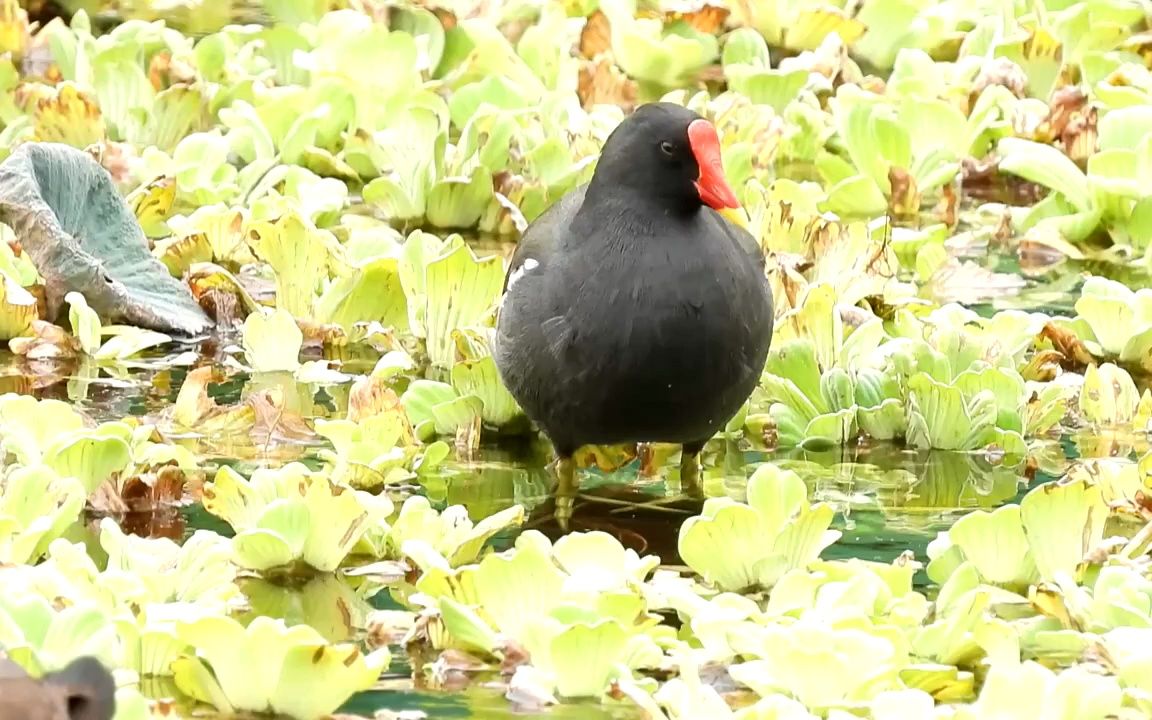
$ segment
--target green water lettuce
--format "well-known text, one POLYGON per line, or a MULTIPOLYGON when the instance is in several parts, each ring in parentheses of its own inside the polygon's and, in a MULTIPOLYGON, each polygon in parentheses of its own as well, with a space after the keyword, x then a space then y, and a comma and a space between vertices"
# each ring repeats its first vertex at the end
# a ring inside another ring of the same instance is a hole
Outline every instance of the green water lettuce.
POLYGON ((1062 630, 1104 633, 1117 628, 1147 628, 1152 626, 1150 611, 1150 580, 1134 570, 1117 564, 1102 567, 1090 586, 1079 586, 1067 581, 1046 583, 1038 587, 1032 596, 1034 606, 1044 615, 1057 621, 1062 630))
POLYGON ((818 47, 830 33, 836 33, 846 45, 853 45, 865 31, 866 25, 854 19, 844 8, 844 3, 826 0, 805 0, 801 2, 774 2, 750 4, 738 4, 733 7, 733 14, 743 26, 755 28, 772 47, 783 47, 793 51, 812 50, 818 47))
MULTIPOLYGON (((433 509, 428 499, 422 496, 413 496, 405 500, 397 516, 391 523, 376 525, 363 536, 362 545, 371 548, 370 553, 377 557, 398 559, 404 557, 409 543, 418 543, 424 546, 418 553, 425 554, 430 550, 442 556, 452 568, 477 562, 492 537, 523 524, 526 518, 524 507, 515 505, 473 523, 464 505, 452 505, 439 512, 433 509)), ((370 567, 358 568, 359 573, 370 571, 370 567)))
POLYGON ((878 692, 899 688, 898 670, 907 660, 907 647, 895 638, 866 628, 832 627, 818 621, 802 619, 791 625, 778 624, 747 631, 751 634, 740 644, 755 652, 757 659, 731 666, 730 672, 735 680, 751 687, 761 696, 784 690, 811 709, 822 710, 867 699, 878 692))
MULTIPOLYGON (((332 442, 333 450, 320 450, 320 457, 328 464, 334 481, 349 484, 359 489, 374 488, 407 481, 433 471, 450 453, 450 447, 442 440, 423 445, 416 440, 416 434, 402 401, 389 387, 382 390, 384 378, 378 371, 372 377, 355 380, 350 391, 355 398, 371 398, 369 402, 351 402, 345 419, 316 419, 316 432, 332 442)), ((403 358, 396 361, 406 368, 412 360, 402 351, 393 351, 403 358)))
MULTIPOLYGON (((250 214, 246 209, 228 206, 222 203, 201 205, 188 214, 177 214, 169 218, 167 222, 174 238, 201 237, 208 247, 213 261, 232 270, 237 270, 241 266, 256 260, 249 245, 245 240, 244 230, 250 222, 250 214)), ((161 250, 159 244, 154 252, 161 250)))
POLYGON ((854 559, 846 561, 817 561, 804 568, 796 568, 785 574, 778 583, 764 610, 767 615, 783 617, 805 614, 814 609, 836 613, 840 611, 861 610, 875 621, 907 626, 922 622, 930 612, 927 599, 913 588, 913 579, 920 566, 903 555, 890 563, 884 563, 854 559))
POLYGON ((281 713, 302 720, 315 720, 331 713, 354 693, 371 687, 391 660, 387 649, 379 649, 367 655, 351 644, 329 644, 318 632, 306 625, 287 626, 283 621, 261 616, 256 618, 246 627, 231 618, 207 617, 178 624, 178 636, 195 651, 175 661, 175 682, 181 690, 198 701, 230 714, 238 712, 281 713))
POLYGON ((1152 690, 1145 675, 1150 659, 1147 642, 1152 635, 1147 627, 1124 627, 1111 630, 1102 636, 1102 645, 1111 658, 1117 677, 1124 688, 1125 704, 1133 706, 1146 714, 1152 708, 1152 690))
POLYGON ((691 518, 681 526, 678 543, 679 553, 688 566, 721 589, 738 590, 755 587, 770 588, 788 571, 816 560, 822 550, 839 538, 840 533, 829 529, 834 514, 831 506, 821 503, 809 505, 805 483, 793 472, 781 470, 773 465, 763 465, 749 478, 747 503, 740 503, 727 498, 711 498, 706 501, 702 515, 691 518), (735 555, 730 550, 737 547, 745 549, 735 555))
POLYGON ((280 309, 270 312, 254 312, 247 317, 242 327, 242 342, 246 358, 255 372, 292 372, 300 368, 299 355, 303 341, 303 335, 292 315, 287 310, 280 309))
POLYGON ((666 26, 662 19, 636 17, 636 3, 629 0, 612 0, 600 3, 600 9, 610 22, 611 48, 617 62, 624 71, 636 79, 660 87, 676 87, 717 58, 719 54, 718 39, 714 36, 697 30, 685 21, 679 21, 666 26))
MULTIPOLYGON (((101 540, 109 555, 109 568, 99 571, 82 543, 71 544, 62 539, 52 542, 47 560, 36 566, 17 566, 5 572, 5 581, 46 601, 70 608, 83 608, 85 621, 92 626, 86 632, 108 634, 101 626, 111 624, 117 643, 105 656, 114 659, 114 665, 147 676, 170 676, 172 661, 187 646, 175 636, 175 621, 205 616, 226 614, 239 592, 232 579, 236 574, 228 541, 209 531, 198 531, 183 549, 168 539, 132 538, 123 534, 112 520, 104 519, 101 540)), ((36 630, 33 625, 23 624, 26 633, 36 630)))
POLYGON ((456 331, 471 327, 490 326, 491 314, 500 296, 505 272, 500 257, 492 256, 479 259, 459 235, 452 235, 442 241, 434 236, 416 231, 409 236, 404 245, 400 268, 400 278, 408 301, 409 323, 415 335, 424 339, 429 358, 434 365, 451 368, 453 361, 453 335, 456 331))
POLYGON ((158 148, 150 146, 141 151, 141 159, 146 179, 163 176, 176 178, 177 204, 195 207, 239 200, 241 191, 238 181, 238 169, 227 161, 230 150, 229 142, 219 130, 191 133, 182 138, 170 154, 158 148))
POLYGON ((905 311, 898 311, 895 329, 901 340, 893 343, 888 367, 908 390, 908 441, 921 448, 970 450, 993 444, 1010 453, 1023 453, 1024 437, 1047 433, 1060 421, 1069 392, 1065 387, 1028 385, 1015 368, 1032 343, 1045 318, 1001 313, 990 319, 976 320, 970 311, 948 305, 928 315, 926 324, 905 311))
MULTIPOLYGON (((139 53, 132 44, 134 35, 146 35, 151 28, 142 23, 129 23, 117 28, 116 38, 100 38, 106 42, 97 41, 97 50, 90 59, 91 82, 99 98, 101 111, 106 123, 108 138, 141 146, 154 146, 169 153, 183 137, 200 128, 202 120, 201 107, 205 100, 202 89, 194 86, 177 86, 161 89, 153 86, 139 60, 139 53)), ((180 35, 173 44, 183 45, 186 41, 180 35)))
MULTIPOLYGON (((322 451, 321 455, 331 466, 334 479, 361 488, 377 487, 410 479, 412 475, 407 466, 417 449, 411 429, 403 412, 398 407, 385 412, 368 416, 357 421, 346 419, 334 420, 316 419, 316 432, 333 443, 333 451, 322 451)), ((447 447, 438 446, 430 451, 440 455, 447 453, 447 447)))
POLYGON ((490 428, 515 432, 524 428, 525 415, 501 380, 489 347, 490 334, 471 331, 457 331, 452 334, 456 342, 454 352, 459 358, 452 366, 447 383, 421 379, 412 382, 400 399, 418 436, 423 440, 438 435, 451 435, 481 424, 490 428))
POLYGON ((348 90, 356 100, 354 117, 351 126, 372 131, 382 128, 406 105, 418 102, 413 100, 423 79, 418 38, 408 32, 389 29, 384 23, 375 23, 369 15, 350 10, 325 13, 316 25, 315 48, 309 53, 306 61, 313 85, 332 82, 348 90), (379 68, 390 68, 390 73, 380 73, 379 68))
POLYGON ((243 578, 240 583, 247 607, 235 616, 245 624, 260 616, 284 619, 289 625, 306 624, 318 631, 327 640, 334 643, 351 641, 359 637, 360 632, 368 623, 373 608, 365 599, 362 588, 355 588, 347 581, 334 574, 325 574, 311 578, 302 584, 286 585, 258 577, 243 578))
MULTIPOLYGON (((846 300, 859 301, 862 287, 846 287, 824 277, 825 270, 817 273, 811 282, 801 278, 795 291, 797 295, 792 308, 780 317, 778 331, 783 341, 806 340, 813 342, 821 371, 837 366, 849 368, 859 366, 862 358, 880 345, 885 338, 885 333, 877 317, 866 313, 857 314, 859 321, 848 323, 844 312, 853 306, 846 300)), ((841 258, 837 257, 828 264, 847 270, 840 263, 841 258)), ((845 248, 828 249, 830 254, 839 256, 845 248)), ((856 243, 850 241, 843 245, 863 249, 856 243)))
POLYGON ((452 569, 438 552, 422 552, 425 543, 406 543, 405 550, 422 572, 410 601, 432 606, 447 638, 429 635, 434 645, 459 647, 489 655, 506 656, 517 644, 529 652, 532 669, 519 668, 532 678, 521 677, 520 682, 537 686, 541 693, 572 697, 601 695, 621 667, 652 667, 659 664, 661 654, 650 634, 658 629, 656 617, 647 613, 638 585, 658 562, 658 558, 640 558, 605 533, 573 533, 553 545, 535 530, 519 535, 513 549, 485 556, 479 563, 452 569))
POLYGON ((818 716, 808 712, 804 704, 783 694, 774 693, 734 711, 715 688, 701 680, 699 668, 688 654, 677 655, 676 661, 680 671, 679 675, 665 683, 651 696, 641 685, 623 681, 618 683, 619 689, 643 709, 646 714, 654 720, 685 720, 696 717, 706 717, 721 720, 815 720, 818 716))
POLYGON ((236 532, 232 545, 237 564, 250 570, 265 571, 302 564, 321 572, 330 572, 337 568, 367 529, 390 514, 393 506, 387 497, 373 495, 335 484, 323 474, 311 472, 301 463, 293 463, 276 470, 259 469, 247 480, 229 467, 219 469, 214 481, 204 487, 204 508, 229 523, 236 532))
POLYGON ((798 445, 812 447, 847 444, 857 436, 857 407, 852 375, 842 368, 834 367, 822 374, 816 358, 816 346, 809 340, 794 340, 774 350, 762 381, 766 399, 772 402, 770 414, 777 431, 778 442, 786 446, 798 445))
POLYGON ((239 99, 219 112, 219 120, 228 130, 226 137, 233 149, 248 166, 243 173, 248 173, 253 166, 265 170, 277 161, 290 165, 304 165, 305 151, 322 143, 324 134, 337 136, 347 128, 352 119, 355 104, 342 100, 347 91, 334 85, 320 85, 312 88, 295 86, 261 89, 254 97, 255 105, 239 99))
POLYGON ((1024 452, 1024 438, 1047 434, 1062 420, 1071 386, 1028 382, 1016 370, 1047 320, 1046 316, 1008 311, 983 319, 955 304, 919 316, 908 310, 898 310, 891 324, 864 312, 854 328, 845 322, 846 307, 836 303, 831 285, 810 285, 801 306, 781 316, 776 340, 747 422, 750 428, 772 427, 779 445, 814 448, 851 443, 861 434, 880 440, 903 438, 919 449, 970 450, 995 445, 1015 455, 1024 452), (770 403, 768 417, 754 411, 763 399, 770 403))
MULTIPOLYGON (((266 369, 294 369, 291 348, 302 343, 299 329, 293 330, 288 320, 313 321, 338 327, 344 338, 354 331, 358 323, 382 323, 401 332, 408 329, 407 307, 400 280, 399 247, 388 235, 375 232, 353 232, 348 245, 342 245, 331 231, 320 228, 294 209, 273 220, 252 222, 244 227, 244 237, 254 255, 267 262, 276 276, 276 307, 291 316, 270 316, 262 320, 249 317, 244 337, 266 369), (252 344, 269 349, 267 357, 252 344)), ((240 288, 237 292, 250 312, 258 310, 240 288)))
POLYGON ((106 123, 95 97, 91 92, 72 81, 65 81, 54 87, 38 83, 31 84, 21 95, 23 111, 28 119, 28 129, 21 128, 18 139, 46 143, 57 143, 80 149, 102 141, 106 138, 106 123))
POLYGON ((470 357, 464 357, 453 365, 450 374, 450 383, 454 390, 463 397, 477 397, 481 403, 480 417, 485 423, 494 427, 503 427, 523 418, 523 411, 501 380, 489 347, 485 341, 480 347, 478 352, 469 352, 470 357))
MULTIPOLYGON (((828 286, 835 292, 820 300, 826 307, 830 302, 847 307, 858 307, 871 296, 878 296, 897 307, 913 301, 915 287, 898 281, 893 272, 899 261, 897 238, 888 222, 883 220, 841 222, 817 209, 824 196, 819 184, 811 182, 797 183, 781 179, 764 188, 748 183, 744 191, 752 196, 747 205, 751 226, 765 248, 779 248, 775 257, 769 255, 770 268, 773 259, 779 268, 769 275, 778 308, 804 309, 822 284, 828 286), (791 252, 801 256, 807 263, 788 256, 791 252)), ((824 318, 820 327, 827 327, 832 318, 824 318)), ((819 310, 807 310, 808 314, 818 314, 819 310)))
MULTIPOLYGON (((721 593, 706 601, 679 583, 679 592, 665 592, 682 617, 689 617, 692 634, 702 644, 702 651, 696 651, 695 661, 728 664, 733 678, 767 699, 778 695, 802 701, 802 705, 835 718, 837 708, 864 707, 867 701, 901 687, 904 671, 920 669, 910 664, 911 646, 904 633, 914 630, 929 617, 931 607, 925 597, 912 589, 912 578, 918 566, 902 558, 889 565, 859 561, 814 561, 806 567, 790 570, 776 583, 766 605, 732 593, 721 593), (841 668, 826 678, 817 668, 841 668), (868 665, 868 672, 859 672, 860 663, 868 665), (875 661, 861 660, 869 652, 875 661)), ((748 717, 761 717, 752 711, 748 717)))
POLYGON ((1105 363, 1099 366, 1091 365, 1085 371, 1077 403, 1080 416, 1084 421, 1098 427, 1129 428, 1140 431, 1147 430, 1152 419, 1152 391, 1146 389, 1141 394, 1131 375, 1125 370, 1112 363, 1105 363))
MULTIPOLYGON (((489 211, 481 221, 481 229, 486 232, 520 232, 562 195, 590 178, 603 142, 624 117, 623 109, 613 104, 599 104, 587 111, 574 107, 567 100, 555 99, 529 111, 518 112, 519 122, 519 161, 511 163, 510 172, 500 174, 494 203, 489 205, 489 211)), ((549 43, 555 45, 550 36, 549 43)))
POLYGON ((239 595, 239 590, 235 583, 236 569, 232 562, 232 547, 226 538, 206 530, 197 530, 180 545, 167 538, 144 538, 125 534, 113 520, 105 517, 100 523, 100 546, 107 554, 107 564, 99 580, 120 602, 140 605, 160 603, 195 603, 202 607, 224 607, 239 595))
MULTIPOLYGON (((650 694, 651 688, 646 688, 640 683, 623 679, 616 684, 619 692, 631 699, 652 720, 668 720, 672 718, 706 717, 724 720, 734 717, 733 712, 719 693, 715 689, 701 681, 698 665, 688 653, 683 653, 677 660, 679 675, 660 686, 655 693, 650 694)), ((803 710, 803 706, 798 703, 798 709, 803 710)))
MULTIPOLYGON (((1024 449, 1024 440, 1019 431, 1007 430, 998 427, 998 397, 995 391, 982 388, 978 376, 965 386, 941 383, 926 373, 919 373, 909 379, 908 440, 913 446, 923 449, 963 450, 974 449, 994 444, 1014 452, 1024 449)), ((1012 400, 1023 399, 1025 389, 1022 380, 1007 373, 994 377, 1003 378, 1006 386, 1010 383, 1015 387, 1005 390, 1012 400)), ((973 376, 961 376, 959 380, 973 376)))
POLYGON ((247 230, 247 238, 253 253, 270 265, 275 274, 276 284, 276 306, 299 318, 312 318, 317 295, 330 271, 341 264, 341 250, 335 238, 330 232, 317 228, 312 222, 293 212, 271 221, 253 223, 247 230))
MULTIPOLYGON (((848 157, 823 152, 817 159, 817 166, 828 189, 827 210, 849 217, 872 216, 891 210, 899 215, 919 211, 922 196, 932 194, 956 178, 961 157, 954 148, 940 145, 940 140, 949 135, 936 135, 936 125, 916 126, 911 115, 924 107, 922 100, 908 101, 901 107, 853 85, 842 85, 832 103, 832 113, 840 141, 848 157)), ((951 108, 941 103, 939 112, 946 118, 951 108)), ((965 125, 965 119, 961 116, 956 119, 962 129, 965 125)))
MULTIPOLYGON (((857 376, 849 370, 880 345, 886 337, 880 319, 872 317, 855 329, 845 324, 833 285, 818 283, 808 287, 799 306, 785 313, 778 322, 776 346, 770 355, 761 382, 764 400, 770 403, 769 410, 780 444, 788 446, 801 444, 813 447, 843 444, 856 437, 858 416, 857 376)), ((893 410, 879 407, 888 399, 888 388, 865 376, 860 401, 868 405, 868 421, 873 428, 892 437, 903 428, 880 428, 893 410)), ((747 421, 752 427, 763 420, 754 412, 747 421)))
POLYGON ((65 667, 70 661, 82 656, 94 656, 107 667, 117 667, 119 644, 115 626, 106 612, 90 603, 58 608, 50 599, 9 587, 0 592, 0 640, 9 658, 34 675, 65 667))
POLYGON ((1061 151, 1051 146, 1029 140, 1010 138, 1001 141, 998 147, 1000 170, 1048 187, 1052 193, 1020 217, 1016 224, 1019 230, 1040 236, 1051 233, 1075 244, 1086 240, 1099 231, 1105 232, 1113 243, 1144 253, 1152 243, 1152 202, 1146 194, 1148 158, 1152 148, 1152 115, 1145 106, 1113 110, 1100 119, 1098 133, 1099 151, 1089 156, 1086 170, 1082 170, 1061 151))
POLYGON ((1078 666, 1057 672, 1031 660, 1020 663, 997 663, 993 665, 976 702, 969 708, 962 708, 956 715, 957 720, 966 720, 987 717, 1051 718, 1093 718, 1126 717, 1123 710, 1124 700, 1120 685, 1115 678, 1100 675, 1078 666))
POLYGON ((87 427, 86 419, 66 403, 55 400, 38 400, 31 396, 10 394, 0 395, 0 427, 3 431, 3 440, 0 445, 20 463, 27 466, 45 465, 58 475, 76 478, 89 496, 107 482, 113 481, 118 490, 127 479, 173 461, 182 468, 195 468, 195 461, 186 450, 151 441, 153 426, 117 421, 107 422, 94 427, 87 427))
POLYGON ((166 334, 131 326, 103 326, 98 315, 89 305, 81 293, 73 291, 65 294, 65 301, 69 306, 69 319, 74 337, 78 340, 82 351, 99 361, 111 362, 128 359, 148 349, 170 342, 172 338, 166 334), (108 339, 102 342, 101 337, 105 334, 111 335, 108 339))
POLYGON ((937 96, 939 81, 929 80, 938 67, 921 51, 901 50, 892 79, 892 94, 881 97, 850 84, 841 85, 832 103, 832 117, 838 132, 837 138, 847 157, 823 152, 817 159, 817 166, 829 190, 825 208, 844 216, 876 215, 889 209, 898 214, 918 212, 923 199, 934 195, 953 182, 960 169, 960 161, 972 157, 981 158, 990 150, 991 142, 1009 132, 1004 88, 996 86, 983 90, 967 116, 954 104, 937 96))
POLYGON ((1136 106, 1146 104, 1152 90, 1152 72, 1141 62, 1134 62, 1131 56, 1118 53, 1107 55, 1085 66, 1086 77, 1092 84, 1093 95, 1102 108, 1109 110, 1136 106))
POLYGON ((929 547, 928 554, 931 559, 927 570, 933 581, 942 582, 968 564, 983 581, 1017 591, 1025 590, 1030 583, 1064 577, 1076 579, 1083 577, 1087 567, 1086 557, 1102 539, 1107 511, 1100 487, 1086 478, 1047 483, 1030 491, 1018 505, 1006 505, 993 511, 977 511, 964 516, 947 531, 939 533, 929 547), (1067 527, 1077 527, 1081 531, 1074 534, 1067 533, 1067 527))
POLYGON ((965 36, 965 29, 986 16, 977 6, 959 5, 944 12, 933 6, 909 4, 894 0, 880 0, 859 11, 853 18, 861 25, 862 36, 853 46, 857 54, 876 67, 888 69, 899 63, 900 54, 911 49, 921 52, 926 51, 934 57, 947 56, 950 48, 954 57, 956 47, 965 36))
MULTIPOLYGON (((730 90, 714 97, 705 91, 690 95, 684 91, 674 91, 665 95, 661 100, 685 105, 714 123, 720 138, 725 175, 750 215, 756 211, 749 205, 750 200, 766 190, 762 183, 770 183, 772 177, 770 169, 783 152, 790 138, 804 133, 805 129, 792 127, 771 105, 754 101, 743 93, 730 90)), ((786 99, 780 96, 790 89, 775 82, 777 70, 763 70, 765 60, 758 56, 747 58, 749 64, 737 63, 725 72, 745 73, 751 82, 759 82, 764 85, 765 102, 785 103, 793 99, 791 94, 786 99), (774 73, 767 80, 757 81, 758 72, 774 73)))
POLYGON ((174 673, 174 663, 189 650, 188 644, 177 635, 178 624, 202 617, 223 615, 227 612, 220 607, 206 606, 193 602, 152 603, 130 611, 120 611, 115 620, 116 633, 119 637, 121 656, 119 666, 154 682, 158 680, 170 682, 174 673))
MULTIPOLYGON (((459 144, 448 143, 448 113, 442 101, 432 101, 423 106, 413 106, 399 113, 388 128, 378 132, 365 142, 366 159, 359 162, 361 173, 374 177, 364 188, 364 200, 380 209, 389 220, 396 223, 413 223, 423 220, 438 228, 468 228, 476 225, 493 199, 492 173, 503 169, 506 159, 497 155, 502 145, 497 138, 485 149, 478 141, 481 134, 466 127, 459 144)), ((511 120, 501 128, 511 130, 511 120)), ((483 121, 472 118, 469 123, 483 121)))
MULTIPOLYGON (((34 321, 38 320, 39 315, 35 296, 28 289, 35 281, 35 269, 32 267, 32 277, 24 281, 14 263, 15 257, 10 248, 5 252, 4 248, 0 248, 0 340, 11 340, 31 333, 34 321)), ((6 234, 0 229, 0 240, 6 234)))
MULTIPOLYGON (((320 227, 331 227, 338 221, 341 213, 348 201, 349 192, 346 178, 322 177, 305 168, 297 166, 278 166, 264 177, 250 194, 253 220, 273 219, 291 211, 296 211, 320 227)), ((349 169, 341 175, 354 176, 353 170, 349 169)))
POLYGON ((1086 347, 1098 357, 1117 360, 1121 363, 1147 370, 1152 369, 1152 290, 1144 289, 1133 291, 1121 283, 1098 276, 1089 276, 1082 285, 1080 298, 1074 303, 1077 315, 1073 326, 1086 347))
POLYGON ((41 465, 33 467, 12 466, 0 481, 0 559, 9 563, 25 563, 35 561, 46 552, 51 542, 63 534, 71 524, 77 521, 83 508, 86 495, 84 487, 75 478, 58 476, 50 467, 41 465))
POLYGON ((998 368, 1015 368, 1024 364, 1025 356, 1049 318, 1045 314, 1006 310, 983 318, 975 311, 950 302, 923 315, 908 309, 897 309, 890 327, 893 336, 923 341, 932 347, 930 353, 917 343, 911 344, 911 361, 941 381, 949 380, 970 369, 979 361, 998 368))
POLYGON ((183 546, 165 538, 143 538, 125 534, 112 519, 106 518, 100 522, 99 546, 107 556, 106 568, 99 569, 82 543, 71 543, 62 537, 53 541, 44 560, 35 566, 12 565, 6 571, 6 579, 48 599, 74 605, 95 605, 117 615, 129 610, 133 617, 141 608, 155 607, 160 614, 170 605, 193 605, 204 612, 222 614, 238 598, 239 592, 234 580, 237 574, 228 540, 208 530, 195 531, 183 546))
POLYGON ((352 335, 365 324, 377 323, 381 326, 403 332, 409 329, 408 306, 401 281, 400 266, 401 243, 387 234, 393 231, 385 225, 349 228, 349 239, 345 246, 347 251, 348 271, 334 276, 316 303, 316 314, 323 322, 339 326, 347 335, 352 335))
POLYGON ((56 439, 43 450, 42 462, 60 475, 73 477, 80 481, 87 494, 93 493, 104 483, 126 470, 131 462, 131 450, 128 439, 116 431, 121 428, 111 427, 94 430, 70 433, 56 439))

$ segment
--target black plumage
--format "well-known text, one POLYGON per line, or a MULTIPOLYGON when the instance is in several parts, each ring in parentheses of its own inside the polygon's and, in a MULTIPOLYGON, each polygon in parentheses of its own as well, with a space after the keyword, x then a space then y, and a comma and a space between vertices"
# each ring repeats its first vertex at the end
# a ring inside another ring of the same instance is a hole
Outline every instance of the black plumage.
POLYGON ((551 440, 562 462, 583 445, 641 442, 679 442, 694 474, 696 453, 734 414, 756 386, 766 360, 773 328, 772 300, 760 248, 751 235, 716 211, 739 206, 723 175, 715 127, 690 110, 667 102, 644 105, 623 121, 607 140, 592 180, 563 197, 527 228, 511 261, 493 349, 501 377, 524 410, 551 440))

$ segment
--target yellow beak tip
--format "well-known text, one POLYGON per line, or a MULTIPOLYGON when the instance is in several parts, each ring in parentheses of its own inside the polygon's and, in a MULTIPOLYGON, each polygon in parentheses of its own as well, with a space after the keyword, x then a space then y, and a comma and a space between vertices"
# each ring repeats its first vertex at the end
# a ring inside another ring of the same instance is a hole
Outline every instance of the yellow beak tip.
POLYGON ((721 215, 730 221, 746 230, 750 230, 750 220, 745 210, 742 208, 725 208, 719 211, 721 215))

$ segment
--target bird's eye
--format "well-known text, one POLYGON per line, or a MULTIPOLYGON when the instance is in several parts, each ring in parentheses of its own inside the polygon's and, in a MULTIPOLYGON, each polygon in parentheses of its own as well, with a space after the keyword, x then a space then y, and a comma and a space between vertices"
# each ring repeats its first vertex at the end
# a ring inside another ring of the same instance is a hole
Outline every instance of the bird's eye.
POLYGON ((671 156, 674 154, 674 148, 673 144, 667 141, 662 141, 660 144, 660 148, 662 152, 666 155, 671 156))

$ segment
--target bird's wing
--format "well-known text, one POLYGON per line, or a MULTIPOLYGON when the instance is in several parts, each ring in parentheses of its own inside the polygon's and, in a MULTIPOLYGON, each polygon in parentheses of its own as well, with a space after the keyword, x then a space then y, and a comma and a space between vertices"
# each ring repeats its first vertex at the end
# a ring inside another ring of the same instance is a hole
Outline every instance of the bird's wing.
POLYGON ((586 185, 582 185, 565 195, 532 222, 521 237, 511 258, 503 288, 505 292, 524 270, 525 261, 532 260, 538 264, 546 262, 558 243, 559 239, 583 203, 586 185))

